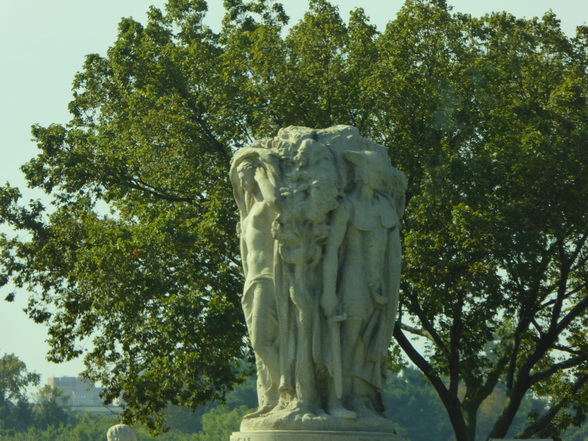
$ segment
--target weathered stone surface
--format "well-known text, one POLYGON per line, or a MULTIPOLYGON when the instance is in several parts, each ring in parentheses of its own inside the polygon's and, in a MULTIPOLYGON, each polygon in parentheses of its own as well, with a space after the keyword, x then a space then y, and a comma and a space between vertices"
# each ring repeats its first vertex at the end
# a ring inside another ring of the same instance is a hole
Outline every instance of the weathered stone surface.
POLYGON ((258 369, 259 410, 244 419, 240 430, 347 430, 393 433, 392 424, 382 416, 381 390, 385 377, 387 353, 397 312, 401 255, 399 229, 404 207, 405 176, 391 165, 386 149, 360 136, 357 129, 346 125, 320 130, 298 127, 283 128, 275 138, 261 140, 237 151, 232 162, 230 175, 241 217, 240 236, 245 279, 243 306, 258 369))
POLYGON ((130 427, 124 424, 119 424, 111 427, 110 428, 107 433, 107 441, 138 441, 136 436, 130 427))

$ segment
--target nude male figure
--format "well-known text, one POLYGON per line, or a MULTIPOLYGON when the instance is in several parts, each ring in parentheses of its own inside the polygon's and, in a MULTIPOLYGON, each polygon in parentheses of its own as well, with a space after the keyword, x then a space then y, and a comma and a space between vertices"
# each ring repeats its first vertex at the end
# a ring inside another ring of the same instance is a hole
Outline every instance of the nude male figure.
POLYGON ((276 217, 276 205, 279 199, 278 190, 269 180, 267 171, 258 159, 245 159, 237 165, 236 172, 242 194, 240 209, 241 213, 240 234, 242 259, 245 276, 245 282, 242 303, 251 343, 256 356, 256 362, 258 373, 258 388, 259 410, 245 418, 253 418, 270 412, 279 402, 278 384, 280 373, 278 339, 278 327, 274 278, 274 253, 275 241, 271 232, 271 227, 276 217))

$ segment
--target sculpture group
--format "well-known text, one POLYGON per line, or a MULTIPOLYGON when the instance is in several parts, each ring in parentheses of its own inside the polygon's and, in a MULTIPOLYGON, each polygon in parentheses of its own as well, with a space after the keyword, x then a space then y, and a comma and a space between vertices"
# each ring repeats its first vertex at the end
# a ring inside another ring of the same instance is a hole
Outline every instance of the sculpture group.
POLYGON ((386 149, 360 136, 357 129, 346 125, 320 130, 298 127, 283 128, 275 138, 261 140, 237 151, 233 158, 230 175, 240 214, 240 238, 245 280, 242 302, 251 343, 257 357, 259 410, 243 419, 242 430, 301 429, 387 431, 391 427, 384 418, 381 393, 386 371, 388 350, 397 312, 401 253, 399 230, 404 207, 406 177, 391 165, 386 149))

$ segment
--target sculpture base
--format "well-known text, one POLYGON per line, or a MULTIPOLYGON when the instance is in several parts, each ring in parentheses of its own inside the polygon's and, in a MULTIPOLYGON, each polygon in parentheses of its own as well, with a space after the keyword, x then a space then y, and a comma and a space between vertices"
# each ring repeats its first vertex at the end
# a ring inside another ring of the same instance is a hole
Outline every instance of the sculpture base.
POLYGON ((277 431, 263 431, 235 432, 230 436, 230 441, 406 441, 400 436, 392 433, 349 431, 318 431, 296 430, 279 430, 277 431))
POLYGON ((271 412, 262 416, 251 418, 245 417, 242 421, 240 427, 241 432, 252 432, 275 431, 280 432, 284 431, 293 432, 301 431, 310 432, 372 432, 392 434, 396 434, 394 423, 386 418, 366 410, 358 414, 356 419, 350 420, 339 418, 335 418, 323 412, 315 413, 293 407, 279 410, 275 409, 271 412))

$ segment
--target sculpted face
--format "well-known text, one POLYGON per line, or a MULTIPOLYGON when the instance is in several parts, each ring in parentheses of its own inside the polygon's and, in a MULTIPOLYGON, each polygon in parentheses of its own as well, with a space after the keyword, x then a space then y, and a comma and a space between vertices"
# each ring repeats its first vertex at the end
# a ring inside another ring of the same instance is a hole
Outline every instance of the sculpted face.
POLYGON ((248 161, 244 161, 237 169, 237 174, 242 187, 245 191, 250 192, 255 191, 257 185, 255 179, 255 167, 252 163, 248 161))
POLYGON ((386 175, 386 164, 382 157, 375 152, 367 151, 357 152, 359 151, 349 151, 344 153, 344 157, 353 164, 355 165, 357 175, 364 185, 373 189, 376 189, 384 187, 386 175))

